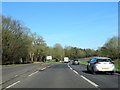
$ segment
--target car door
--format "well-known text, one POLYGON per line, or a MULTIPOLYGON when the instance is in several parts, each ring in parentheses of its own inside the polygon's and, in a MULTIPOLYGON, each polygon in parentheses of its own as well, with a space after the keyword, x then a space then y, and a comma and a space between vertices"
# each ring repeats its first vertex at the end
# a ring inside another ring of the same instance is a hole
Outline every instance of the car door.
POLYGON ((90 60, 90 67, 89 65, 90 68, 88 69, 92 70, 92 67, 94 67, 95 58, 94 58, 90 60))
POLYGON ((88 66, 89 71, 90 69, 90 63, 92 59, 88 60, 90 61, 86 61, 88 62, 87 68, 88 66))

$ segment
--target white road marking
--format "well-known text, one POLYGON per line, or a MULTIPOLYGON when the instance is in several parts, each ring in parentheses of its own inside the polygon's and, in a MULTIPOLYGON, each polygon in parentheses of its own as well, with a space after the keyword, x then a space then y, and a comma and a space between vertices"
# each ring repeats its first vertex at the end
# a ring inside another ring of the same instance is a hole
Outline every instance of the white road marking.
MULTIPOLYGON (((82 75, 79 76, 82 77, 84 79, 97 88, 100 86, 96 84, 88 79, 82 75)), ((71 68, 69 65, 70 64, 67 64, 70 69, 74 72, 79 75, 80 74, 76 71, 72 69, 71 68)))
POLYGON ((67 64, 70 69, 73 70, 69 65, 70 64, 67 64))
POLYGON ((70 68, 69 64, 67 64, 69 68, 70 68))
POLYGON ((35 72, 27 76, 31 76, 38 72, 38 71, 35 72))
POLYGON ((5 88, 9 88, 15 85, 21 81, 18 81, 12 84, 5 88))
POLYGON ((43 68, 43 69, 47 69, 45 68, 47 67, 43 68))
POLYGON ((73 70, 71 67, 69 68, 72 70, 73 70))
POLYGON ((40 70, 45 70, 46 68, 47 67, 43 68, 40 70))
POLYGON ((78 72, 74 70, 72 71, 75 72, 77 75, 78 73, 78 72))
POLYGON ((90 83, 96 87, 100 87, 98 85, 88 79, 82 75, 80 75, 81 77, 90 83))
POLYGON ((78 72, 72 69, 69 65, 70 64, 67 64, 70 69, 77 74, 78 74, 78 72))
POLYGON ((18 75, 15 75, 16 78, 18 75))

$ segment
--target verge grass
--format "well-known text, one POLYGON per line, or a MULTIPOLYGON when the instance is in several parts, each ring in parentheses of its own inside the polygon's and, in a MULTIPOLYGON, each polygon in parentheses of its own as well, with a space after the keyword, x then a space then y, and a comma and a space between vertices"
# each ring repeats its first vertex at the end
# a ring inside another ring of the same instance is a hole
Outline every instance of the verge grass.
POLYGON ((120 72, 120 59, 117 59, 113 60, 115 64, 115 70, 120 72))

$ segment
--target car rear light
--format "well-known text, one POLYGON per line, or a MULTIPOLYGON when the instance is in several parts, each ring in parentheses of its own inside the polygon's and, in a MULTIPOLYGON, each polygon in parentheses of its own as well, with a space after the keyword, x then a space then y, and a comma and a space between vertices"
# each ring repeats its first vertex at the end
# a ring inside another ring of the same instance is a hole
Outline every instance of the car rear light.
POLYGON ((100 62, 96 62, 93 64, 100 64, 100 62))
POLYGON ((99 71, 97 68, 96 71, 99 71))
POLYGON ((110 62, 109 64, 114 64, 114 62, 110 62))

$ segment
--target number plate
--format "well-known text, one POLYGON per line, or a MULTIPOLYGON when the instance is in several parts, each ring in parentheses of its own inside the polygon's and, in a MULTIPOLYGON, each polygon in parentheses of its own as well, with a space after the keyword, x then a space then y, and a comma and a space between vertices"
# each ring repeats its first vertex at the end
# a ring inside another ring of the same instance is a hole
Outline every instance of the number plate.
POLYGON ((102 70, 109 70, 109 68, 102 68, 102 70))

